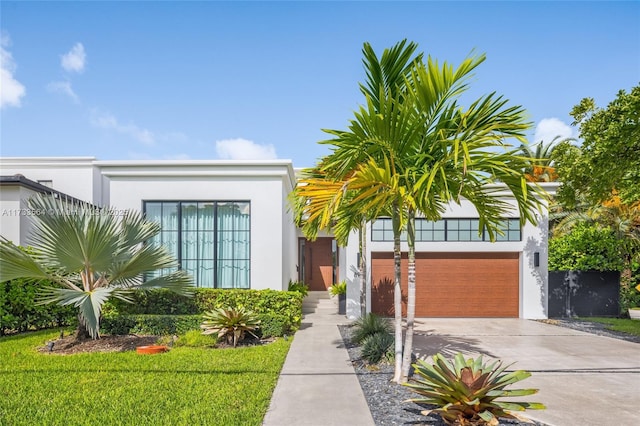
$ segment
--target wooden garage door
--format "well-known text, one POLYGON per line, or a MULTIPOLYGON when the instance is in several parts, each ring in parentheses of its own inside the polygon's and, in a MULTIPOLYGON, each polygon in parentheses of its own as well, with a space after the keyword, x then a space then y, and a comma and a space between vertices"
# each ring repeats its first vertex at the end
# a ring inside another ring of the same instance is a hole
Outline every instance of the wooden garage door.
MULTIPOLYGON (((416 317, 519 317, 519 253, 417 253, 416 258, 416 317)), ((372 312, 389 317, 394 314, 393 297, 394 266, 392 253, 372 253, 372 312)), ((402 258, 401 274, 403 315, 406 313, 407 271, 407 257, 405 252, 402 258)))

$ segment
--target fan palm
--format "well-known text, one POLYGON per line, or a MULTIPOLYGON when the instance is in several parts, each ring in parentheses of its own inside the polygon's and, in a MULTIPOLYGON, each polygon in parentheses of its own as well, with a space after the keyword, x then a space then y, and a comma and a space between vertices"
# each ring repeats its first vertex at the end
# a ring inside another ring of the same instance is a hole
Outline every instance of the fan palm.
POLYGON ((190 294, 191 278, 186 272, 177 269, 177 263, 164 247, 144 244, 161 231, 159 224, 146 221, 140 213, 128 211, 120 216, 117 211, 81 203, 64 201, 47 195, 39 195, 28 200, 31 211, 42 213, 34 217, 33 231, 29 240, 34 254, 29 254, 5 239, 0 244, 0 282, 18 278, 29 278, 48 281, 59 286, 44 288, 41 294, 41 303, 57 303, 61 305, 73 305, 79 309, 80 324, 78 336, 82 338, 85 330, 92 338, 99 338, 99 325, 102 306, 112 296, 129 302, 128 294, 135 289, 165 288, 186 295, 190 294), (172 269, 175 271, 146 281, 140 279, 144 272, 172 269))

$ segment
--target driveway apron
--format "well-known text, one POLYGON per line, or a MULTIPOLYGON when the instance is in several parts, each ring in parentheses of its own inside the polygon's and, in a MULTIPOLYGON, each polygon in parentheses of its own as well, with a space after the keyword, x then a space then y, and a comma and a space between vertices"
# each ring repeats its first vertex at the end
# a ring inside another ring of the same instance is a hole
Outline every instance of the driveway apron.
POLYGON ((516 363, 509 369, 522 369, 532 372, 531 377, 511 387, 515 388, 538 388, 540 393, 522 399, 545 403, 547 410, 525 411, 525 416, 554 426, 633 426, 640 425, 640 344, 600 336, 530 320, 518 319, 484 319, 422 318, 417 321, 414 350, 421 359, 439 352, 449 356, 461 351, 467 357, 481 355, 486 359, 501 359, 505 364, 516 363))

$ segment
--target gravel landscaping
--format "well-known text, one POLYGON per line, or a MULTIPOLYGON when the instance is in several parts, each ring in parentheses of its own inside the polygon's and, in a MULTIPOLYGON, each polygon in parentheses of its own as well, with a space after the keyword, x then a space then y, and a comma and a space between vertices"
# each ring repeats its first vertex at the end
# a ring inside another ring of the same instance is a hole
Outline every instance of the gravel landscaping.
MULTIPOLYGON (((392 383, 393 365, 385 364, 378 366, 369 366, 360 358, 360 349, 350 341, 351 326, 339 326, 342 337, 359 380, 376 425, 381 426, 404 425, 420 425, 447 426, 438 415, 424 416, 421 412, 432 407, 405 401, 418 395, 406 388, 392 383)), ((603 324, 570 319, 555 319, 553 320, 541 320, 546 323, 599 335, 633 342, 640 343, 640 336, 634 336, 605 329, 603 324)), ((521 421, 501 418, 500 425, 523 426, 546 426, 542 423, 521 421)))
POLYGON ((542 322, 568 328, 593 334, 619 339, 636 343, 640 343, 640 336, 636 336, 628 334, 605 329, 607 328, 605 324, 587 321, 583 321, 575 319, 547 319, 538 321, 542 322))
MULTIPOLYGON (((394 366, 389 364, 372 367, 365 364, 360 357, 360 349, 350 341, 351 326, 339 326, 342 337, 359 380, 376 426, 412 425, 447 426, 439 415, 424 415, 420 413, 432 407, 405 401, 418 395, 406 388, 391 382, 394 366)), ((501 418, 500 425, 521 426, 545 426, 541 423, 521 421, 501 418)))

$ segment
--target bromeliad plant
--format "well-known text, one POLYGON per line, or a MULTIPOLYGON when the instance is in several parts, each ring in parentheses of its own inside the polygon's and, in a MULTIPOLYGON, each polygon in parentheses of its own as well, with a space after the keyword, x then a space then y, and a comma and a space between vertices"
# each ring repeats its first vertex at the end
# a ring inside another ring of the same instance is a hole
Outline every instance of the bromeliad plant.
POLYGON ((225 337, 227 343, 236 347, 238 343, 244 339, 246 332, 257 338, 259 337, 252 332, 259 328, 260 321, 256 315, 252 312, 241 308, 221 308, 210 311, 204 313, 204 321, 201 326, 204 335, 213 334, 217 334, 219 338, 225 337))
POLYGON ((440 354, 433 355, 433 365, 421 360, 412 366, 419 377, 404 385, 423 397, 409 400, 417 403, 435 405, 439 407, 425 413, 438 413, 448 425, 466 426, 487 425, 498 425, 498 418, 518 418, 510 411, 523 411, 527 409, 545 409, 544 404, 533 402, 507 401, 497 401, 505 397, 515 397, 531 395, 537 393, 538 389, 521 389, 505 390, 507 386, 530 377, 532 373, 522 370, 504 372, 510 366, 503 366, 501 360, 490 363, 484 363, 482 357, 465 359, 459 352, 451 362, 440 354))

